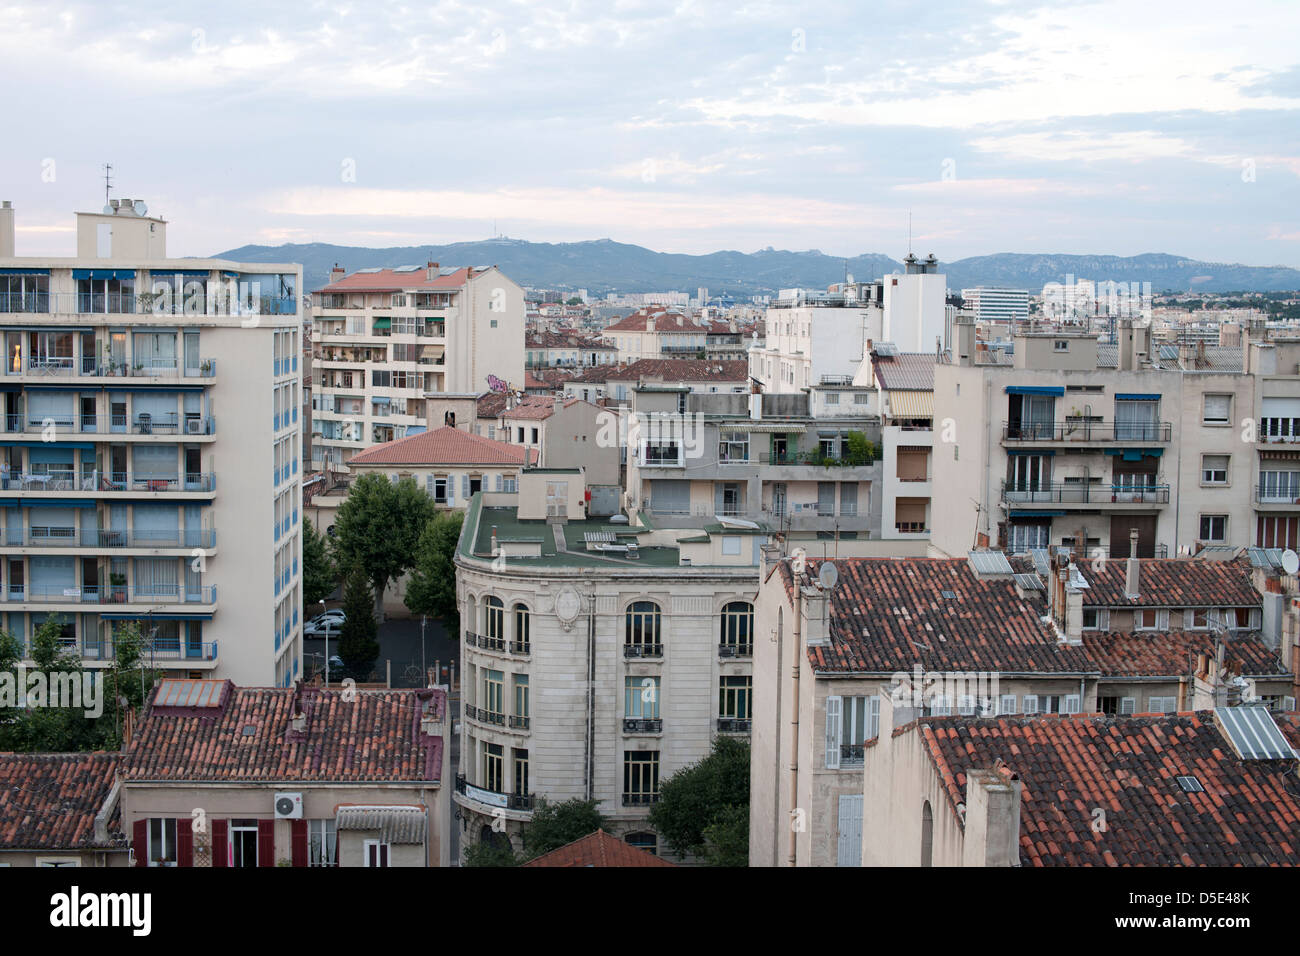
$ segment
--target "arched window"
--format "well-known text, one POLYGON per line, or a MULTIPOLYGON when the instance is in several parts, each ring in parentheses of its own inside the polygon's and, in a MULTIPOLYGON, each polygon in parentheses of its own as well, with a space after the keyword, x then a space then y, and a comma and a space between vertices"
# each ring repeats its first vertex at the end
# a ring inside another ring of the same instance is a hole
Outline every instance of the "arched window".
POLYGON ((661 613, 658 604, 648 601, 641 601, 630 604, 626 613, 625 648, 625 657, 662 657, 661 628, 661 613))
POLYGON ((726 604, 721 612, 720 655, 726 657, 751 657, 753 652, 752 632, 753 628, 753 606, 747 602, 738 601, 726 604))
POLYGON ((921 840, 921 867, 932 867, 933 835, 933 815, 930 803, 927 799, 923 804, 922 811, 921 840))
POLYGON ((485 615, 484 626, 484 636, 487 640, 487 646, 494 649, 504 649, 504 605, 500 599, 494 596, 488 596, 484 602, 485 615))
POLYGON ((529 633, 530 617, 528 608, 520 603, 513 606, 514 621, 514 632, 511 649, 513 653, 526 654, 530 653, 530 637, 529 633))

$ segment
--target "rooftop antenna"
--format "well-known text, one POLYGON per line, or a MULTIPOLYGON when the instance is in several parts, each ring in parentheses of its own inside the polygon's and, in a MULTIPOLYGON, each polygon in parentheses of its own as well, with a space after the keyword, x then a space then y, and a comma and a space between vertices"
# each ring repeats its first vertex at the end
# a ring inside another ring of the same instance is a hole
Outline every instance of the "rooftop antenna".
POLYGON ((909 209, 908 232, 908 253, 910 257, 912 254, 912 214, 909 209))
POLYGON ((108 205, 110 201, 110 191, 112 183, 111 179, 112 165, 107 163, 103 165, 105 185, 105 204, 108 205))

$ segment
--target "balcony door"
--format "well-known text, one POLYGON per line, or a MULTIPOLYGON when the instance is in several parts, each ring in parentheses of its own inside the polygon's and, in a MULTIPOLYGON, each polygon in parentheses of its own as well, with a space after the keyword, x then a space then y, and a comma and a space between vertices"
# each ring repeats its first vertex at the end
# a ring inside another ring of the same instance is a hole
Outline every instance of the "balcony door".
POLYGON ((1011 455, 1008 460, 1008 480, 1012 491, 1026 492, 1044 490, 1050 485, 1050 457, 1041 455, 1011 455))

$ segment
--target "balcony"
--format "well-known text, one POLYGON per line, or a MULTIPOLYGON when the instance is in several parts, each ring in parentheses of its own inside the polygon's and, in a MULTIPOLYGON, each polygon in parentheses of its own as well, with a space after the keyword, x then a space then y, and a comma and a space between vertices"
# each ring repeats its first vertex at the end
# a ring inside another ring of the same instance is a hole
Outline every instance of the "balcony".
MULTIPOLYGON (((175 660, 183 661, 188 664, 199 662, 216 662, 218 655, 218 642, 193 642, 179 638, 168 640, 157 640, 152 648, 146 647, 140 649, 145 661, 164 662, 175 660)), ((85 661, 108 661, 114 659, 115 652, 111 640, 93 640, 84 642, 81 655, 85 661)))
POLYGON ((663 657, 663 645, 659 643, 653 644, 624 644, 624 657, 628 659, 657 659, 663 657))
POLYGON ((529 642, 521 642, 511 640, 509 647, 509 652, 514 655, 521 656, 529 656, 531 652, 531 646, 529 642))
POLYGON ((211 473, 195 473, 182 476, 127 472, 83 474, 79 480, 70 469, 33 473, 11 472, 4 490, 18 490, 26 492, 51 492, 126 493, 137 494, 143 492, 155 494, 176 493, 207 494, 215 491, 215 475, 211 473))
POLYGON ((466 631, 465 634, 465 641, 467 645, 477 647, 488 650, 501 651, 505 649, 505 639, 501 637, 494 637, 466 631))
POLYGON ((204 290, 198 293, 106 292, 86 292, 0 294, 0 313, 17 313, 63 315, 92 315, 187 316, 192 317, 215 316, 293 315, 297 310, 297 296, 240 296, 229 283, 204 280, 204 290))
POLYGON ((662 732, 662 719, 658 718, 651 719, 645 718, 625 718, 623 720, 623 732, 627 734, 656 734, 662 732))
POLYGON ((649 806, 659 801, 660 797, 659 793, 624 793, 622 796, 622 805, 626 807, 636 807, 649 806))
POLYGON ((29 359, 16 370, 6 363, 4 375, 8 377, 25 376, 38 382, 51 378, 65 380, 96 379, 85 384, 110 384, 99 380, 121 378, 148 379, 213 379, 216 375, 216 363, 213 359, 202 360, 198 366, 181 365, 176 359, 156 359, 135 361, 129 364, 125 360, 101 361, 87 355, 79 362, 70 356, 29 359))
POLYGON ((1038 422, 1002 423, 1002 441, 1011 444, 1137 444, 1166 443, 1171 441, 1172 426, 1170 422, 1147 423, 1121 423, 1068 418, 1062 422, 1038 422))
POLYGON ((878 448, 874 454, 860 455, 841 454, 837 455, 829 455, 819 451, 792 451, 779 454, 760 453, 756 460, 758 464, 776 466, 809 466, 823 468, 865 467, 883 459, 883 452, 878 448))
POLYGON ((864 759, 864 744, 848 744, 840 746, 840 767, 859 767, 863 765, 864 759))
POLYGON ((4 417, 5 431, 9 433, 43 434, 52 424, 57 441, 60 435, 70 438, 80 435, 93 435, 116 436, 130 434, 157 434, 199 436, 214 435, 215 423, 213 417, 187 414, 183 419, 176 415, 162 416, 139 415, 133 423, 127 415, 89 415, 30 418, 8 413, 4 417))
POLYGON ((724 733, 749 733, 751 729, 752 719, 732 717, 719 717, 717 720, 717 731, 724 733))
POLYGON ((98 585, 63 587, 23 587, 10 584, 9 591, 9 602, 36 603, 113 605, 122 604, 151 606, 185 604, 213 605, 216 601, 216 586, 188 587, 157 585, 142 588, 137 586, 98 585))
POLYGON ((1300 487, 1291 488, 1283 487, 1268 488, 1257 485, 1254 492, 1254 499, 1257 504, 1276 506, 1295 506, 1300 505, 1300 487))
POLYGON ((518 794, 501 792, 470 785, 463 774, 457 774, 455 781, 455 792, 473 801, 486 806, 521 811, 531 811, 534 807, 536 799, 535 794, 518 794))
POLYGON ((508 728, 516 730, 530 730, 530 717, 526 716, 509 715, 508 720, 508 728))
POLYGON ((752 657, 753 651, 753 645, 749 643, 742 644, 726 643, 719 644, 718 655, 721 658, 748 658, 752 657))
POLYGON ((931 532, 927 522, 921 521, 895 521, 894 528, 896 533, 905 534, 929 535, 931 532))
POLYGON ((505 714, 494 712, 467 704, 464 707, 465 716, 470 719, 478 722, 498 726, 506 726, 505 714))
POLYGON ((21 528, 10 526, 0 540, 0 547, 91 549, 139 549, 160 550, 173 549, 189 551, 195 548, 208 549, 215 548, 215 530, 209 528, 178 530, 174 532, 91 529, 83 531, 73 527, 54 527, 31 525, 27 534, 23 534, 21 528))
POLYGON ((674 449, 670 452, 666 451, 662 453, 637 453, 632 456, 634 463, 643 468, 685 468, 683 453, 680 449, 674 449))
POLYGON ((1170 489, 1168 484, 1142 485, 1117 485, 1065 482, 1010 482, 1003 480, 1001 498, 1004 505, 1030 506, 1065 505, 1084 505, 1099 506, 1105 504, 1135 505, 1148 506, 1169 503, 1170 489))

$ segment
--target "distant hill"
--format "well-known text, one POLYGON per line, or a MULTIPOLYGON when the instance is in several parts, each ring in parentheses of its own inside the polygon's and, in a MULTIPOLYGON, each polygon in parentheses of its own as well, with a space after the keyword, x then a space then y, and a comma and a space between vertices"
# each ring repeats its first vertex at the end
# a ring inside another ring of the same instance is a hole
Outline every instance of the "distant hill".
MULTIPOLYGON (((216 257, 248 262, 302 262, 308 292, 327 284, 330 267, 337 262, 350 272, 363 268, 439 262, 442 266, 495 264, 521 285, 542 288, 587 289, 594 294, 677 290, 692 293, 702 285, 712 293, 745 296, 774 293, 785 287, 819 288, 844 279, 846 261, 814 250, 803 252, 768 249, 752 253, 722 251, 701 255, 663 253, 606 239, 558 244, 499 239, 454 244, 381 248, 353 247, 319 243, 272 246, 249 245, 217 253, 216 257)), ((1040 291, 1045 283, 1063 281, 1069 276, 1103 281, 1150 282, 1153 291, 1276 291, 1300 289, 1300 270, 1281 266, 1253 266, 1198 261, 1172 255, 1149 253, 1131 257, 1003 253, 962 259, 940 265, 952 290, 988 284, 1040 291)), ((847 259, 847 272, 860 282, 903 269, 901 262, 880 254, 865 254, 847 259)))

